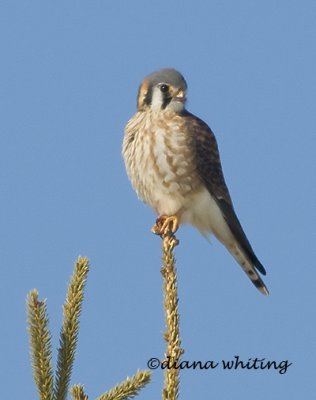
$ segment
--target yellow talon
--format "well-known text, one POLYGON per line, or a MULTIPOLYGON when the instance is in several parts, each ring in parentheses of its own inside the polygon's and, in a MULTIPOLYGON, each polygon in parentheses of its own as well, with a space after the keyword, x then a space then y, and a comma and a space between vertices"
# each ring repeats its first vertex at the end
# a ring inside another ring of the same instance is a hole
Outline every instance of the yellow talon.
POLYGON ((172 216, 161 216, 157 218, 156 223, 153 227, 152 230, 153 233, 162 236, 162 235, 173 234, 178 230, 179 224, 178 217, 174 215, 172 216))

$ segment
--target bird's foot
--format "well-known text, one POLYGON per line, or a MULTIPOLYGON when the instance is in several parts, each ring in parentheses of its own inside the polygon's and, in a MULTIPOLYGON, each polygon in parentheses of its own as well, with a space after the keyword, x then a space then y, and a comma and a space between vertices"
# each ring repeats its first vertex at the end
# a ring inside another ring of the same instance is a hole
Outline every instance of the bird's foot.
POLYGON ((179 222, 178 217, 174 215, 172 216, 167 216, 163 215, 158 217, 155 224, 152 228, 151 230, 153 233, 157 235, 162 236, 170 234, 174 234, 177 230, 179 226, 179 222))

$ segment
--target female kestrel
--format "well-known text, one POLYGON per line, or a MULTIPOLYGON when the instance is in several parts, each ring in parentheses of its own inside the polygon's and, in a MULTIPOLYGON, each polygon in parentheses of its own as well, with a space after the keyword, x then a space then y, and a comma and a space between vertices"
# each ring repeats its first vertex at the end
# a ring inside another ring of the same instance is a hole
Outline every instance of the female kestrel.
POLYGON ((212 131, 205 122, 188 112, 185 108, 187 85, 182 75, 174 69, 163 69, 146 76, 139 89, 137 101, 137 111, 126 125, 122 151, 128 176, 139 198, 154 209, 160 219, 173 217, 177 224, 189 223, 196 227, 203 235, 214 234, 224 245, 237 261, 253 283, 266 296, 268 291, 258 272, 265 275, 266 271, 256 256, 236 215, 230 195, 224 179, 216 140, 212 131))

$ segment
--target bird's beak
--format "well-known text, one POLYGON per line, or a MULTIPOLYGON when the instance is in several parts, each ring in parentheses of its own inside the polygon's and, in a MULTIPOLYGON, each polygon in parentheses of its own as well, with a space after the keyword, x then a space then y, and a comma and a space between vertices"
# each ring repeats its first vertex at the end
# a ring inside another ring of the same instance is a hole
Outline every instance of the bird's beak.
POLYGON ((182 102, 180 103, 185 103, 186 99, 186 97, 185 92, 181 89, 180 89, 174 93, 173 96, 174 100, 177 101, 182 102))

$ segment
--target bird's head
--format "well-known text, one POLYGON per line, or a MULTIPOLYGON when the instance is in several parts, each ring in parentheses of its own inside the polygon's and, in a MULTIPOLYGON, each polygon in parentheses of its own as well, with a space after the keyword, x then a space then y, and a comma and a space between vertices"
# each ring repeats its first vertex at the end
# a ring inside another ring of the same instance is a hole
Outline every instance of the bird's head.
POLYGON ((186 81, 180 73, 174 69, 161 69, 160 71, 154 72, 146 77, 142 82, 139 89, 137 101, 137 107, 140 112, 149 108, 153 110, 170 110, 179 113, 185 108, 187 86, 186 81))

